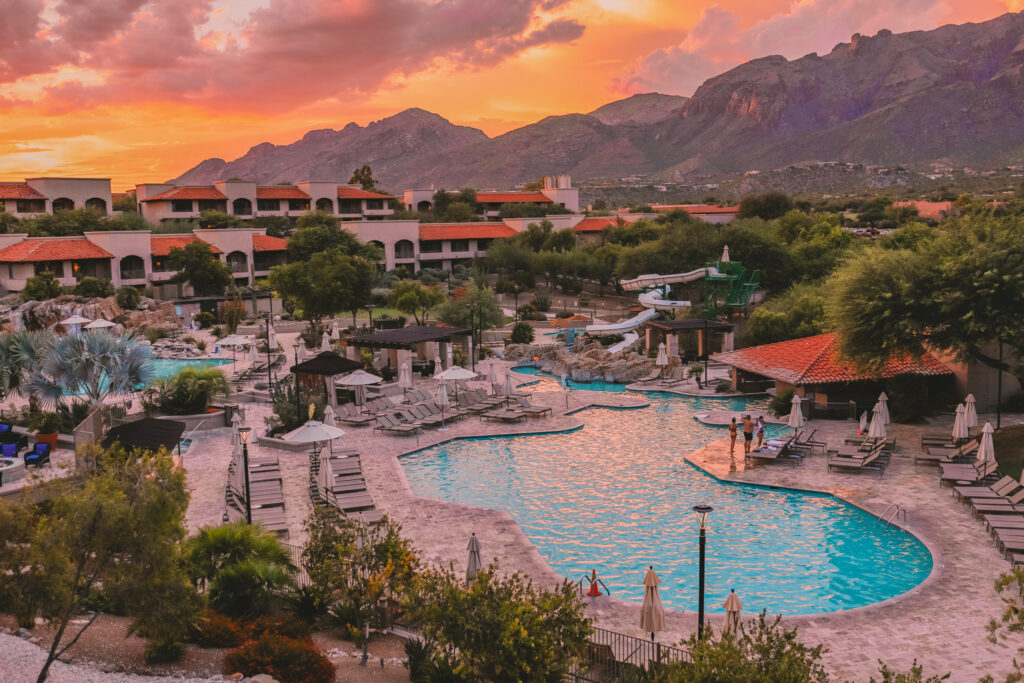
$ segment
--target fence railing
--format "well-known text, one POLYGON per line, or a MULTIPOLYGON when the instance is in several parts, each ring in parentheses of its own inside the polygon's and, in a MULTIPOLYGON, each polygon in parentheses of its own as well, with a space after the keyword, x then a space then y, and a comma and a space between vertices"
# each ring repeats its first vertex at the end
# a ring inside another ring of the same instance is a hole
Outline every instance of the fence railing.
POLYGON ((838 402, 822 404, 807 401, 810 413, 808 417, 815 419, 846 420, 856 420, 858 416, 856 403, 852 401, 848 402, 838 402))
POLYGON ((308 574, 303 566, 302 557, 303 548, 297 545, 281 542, 281 545, 288 550, 291 564, 296 568, 293 577, 297 586, 302 587, 309 586, 311 582, 308 574))

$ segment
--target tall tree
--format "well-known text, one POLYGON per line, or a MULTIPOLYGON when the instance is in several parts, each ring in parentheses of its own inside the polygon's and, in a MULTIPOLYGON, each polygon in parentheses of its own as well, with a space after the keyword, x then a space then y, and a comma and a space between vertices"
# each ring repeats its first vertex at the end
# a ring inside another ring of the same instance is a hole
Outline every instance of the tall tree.
POLYGON ((338 220, 329 214, 322 212, 311 212, 299 217, 295 224, 295 229, 288 240, 288 253, 289 261, 307 261, 315 254, 335 250, 339 250, 350 256, 360 256, 373 260, 379 259, 379 249, 371 245, 360 242, 353 233, 341 228, 338 220))
POLYGON ((283 297, 293 302, 314 325, 318 325, 322 319, 342 311, 358 311, 370 301, 375 266, 364 258, 348 255, 338 248, 326 252, 313 254, 308 261, 299 261, 273 268, 270 275, 271 286, 283 297))
POLYGON ((198 239, 188 243, 184 248, 172 247, 168 259, 168 264, 171 269, 178 271, 172 281, 177 282, 188 282, 197 296, 222 295, 232 280, 231 272, 227 265, 220 261, 212 251, 209 244, 198 239))
POLYGON ((349 184, 358 184, 366 191, 378 191, 378 182, 373 178, 371 166, 364 164, 359 168, 354 170, 352 175, 349 180, 349 184))
POLYGON ((436 287, 427 287, 413 281, 402 281, 396 284, 389 295, 389 304, 404 313, 412 314, 419 325, 425 324, 427 311, 444 302, 446 296, 436 287))

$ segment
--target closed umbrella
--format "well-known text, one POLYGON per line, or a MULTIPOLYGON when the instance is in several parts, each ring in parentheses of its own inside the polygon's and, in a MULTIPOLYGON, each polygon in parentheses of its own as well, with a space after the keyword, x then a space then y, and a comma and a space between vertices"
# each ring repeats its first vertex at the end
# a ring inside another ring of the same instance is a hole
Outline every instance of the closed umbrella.
POLYGON ((969 438, 969 432, 966 424, 965 413, 965 408, 963 404, 958 404, 956 410, 952 433, 952 438, 955 443, 961 442, 969 438))
POLYGON ((978 423, 975 397, 971 394, 968 394, 965 400, 965 421, 968 429, 978 426, 978 423))
POLYGON ((996 460, 994 451, 993 432, 994 431, 990 423, 986 422, 982 430, 982 438, 979 445, 977 460, 982 463, 991 460, 996 460))
POLYGON ((476 578, 478 574, 483 568, 480 551, 481 551, 479 542, 474 531, 471 535, 467 548, 469 554, 467 564, 467 585, 472 583, 476 578))
POLYGON ((444 412, 446 407, 450 405, 450 401, 448 396, 446 387, 444 382, 440 381, 438 387, 437 403, 441 410, 442 426, 445 424, 445 419, 444 412))
POLYGON ((434 370, 433 375, 436 379, 440 375, 443 370, 442 362, 440 356, 436 356, 434 362, 434 370))
POLYGON ((877 403, 873 410, 873 415, 867 437, 875 440, 882 440, 886 438, 886 431, 884 419, 880 405, 877 403))
POLYGON ((298 344, 297 354, 298 356, 299 362, 303 362, 307 360, 308 355, 308 351, 304 340, 300 337, 298 344))
POLYGON ((402 365, 399 373, 398 384, 404 390, 411 389, 413 386, 413 381, 411 365, 407 363, 402 365))
POLYGON ((805 422, 801 407, 801 397, 795 393, 792 400, 792 408, 787 420, 787 424, 795 429, 798 429, 803 426, 805 422))
POLYGON ((884 424, 889 424, 891 421, 890 415, 887 403, 888 399, 884 391, 879 394, 878 401, 881 407, 881 411, 884 422, 884 424))
POLYGON ((279 345, 276 337, 276 333, 272 325, 268 323, 268 337, 267 344, 269 350, 275 350, 279 348, 279 345))
POLYGON ((656 360, 656 365, 660 367, 668 366, 668 359, 666 347, 665 343, 661 342, 658 347, 658 350, 656 360))
POLYGON ((868 411, 866 410, 862 412, 860 417, 859 424, 858 434, 862 435, 866 433, 868 429, 868 411))
POLYGON ((325 426, 332 427, 337 427, 337 416, 332 406, 328 404, 325 408, 324 413, 324 417, 323 422, 325 426))
POLYGON ((742 608, 742 603, 733 588, 723 605, 727 613, 725 627, 726 632, 738 630, 740 615, 742 608))
POLYGON ((654 640, 656 632, 664 630, 666 625, 664 610, 658 588, 660 581, 651 565, 643 580, 644 596, 641 608, 641 614, 640 627, 642 631, 651 633, 651 639, 654 640))
POLYGON ((730 261, 728 245, 724 245, 722 256, 721 258, 721 262, 728 262, 730 261))
POLYGON ((258 351, 256 345, 251 345, 249 348, 249 356, 250 362, 254 364, 259 361, 258 351))
POLYGON ((510 396, 514 393, 513 390, 513 386, 511 376, 511 372, 508 370, 506 370, 504 392, 505 396, 510 396))
POLYGON ((340 339, 340 335, 338 326, 337 321, 333 321, 329 337, 332 341, 336 341, 340 339))
POLYGON ((489 364, 488 375, 488 382, 490 385, 494 394, 498 394, 498 390, 495 366, 494 361, 489 364))
POLYGON ((331 341, 328 332, 325 331, 322 336, 320 351, 322 352, 331 351, 331 341))
POLYGON ((240 436, 238 432, 238 429, 241 425, 243 421, 240 412, 236 411, 233 416, 231 421, 232 425, 232 445, 240 444, 241 442, 240 436))

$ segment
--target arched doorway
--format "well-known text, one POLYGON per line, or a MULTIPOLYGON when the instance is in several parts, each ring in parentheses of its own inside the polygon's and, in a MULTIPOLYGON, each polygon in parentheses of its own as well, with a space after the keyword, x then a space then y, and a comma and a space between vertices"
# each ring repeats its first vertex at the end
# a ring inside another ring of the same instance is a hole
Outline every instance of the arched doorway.
POLYGON ((316 200, 315 206, 317 211, 321 211, 332 214, 335 212, 333 199, 329 198, 320 198, 316 200))
POLYGON ((70 198, 61 198, 53 199, 52 206, 54 212, 74 209, 74 202, 70 198))
POLYGON ((419 202, 418 202, 416 206, 416 210, 422 212, 428 212, 432 210, 432 205, 430 201, 424 200, 419 202))
POLYGON ((412 242, 408 240, 398 240, 395 245, 395 259, 409 259, 414 258, 414 246, 412 242))
POLYGON ((233 273, 248 273, 248 262, 246 254, 240 251, 232 251, 227 256, 227 264, 233 273))
POLYGON ((129 255, 120 259, 120 276, 121 280, 140 279, 145 279, 145 272, 144 261, 141 257, 134 255, 129 255))
POLYGON ((102 215, 107 215, 107 202, 101 198, 94 197, 85 201, 85 208, 96 211, 102 215))
POLYGON ((252 216, 252 202, 246 198, 237 198, 232 203, 232 211, 234 215, 243 216, 252 216))

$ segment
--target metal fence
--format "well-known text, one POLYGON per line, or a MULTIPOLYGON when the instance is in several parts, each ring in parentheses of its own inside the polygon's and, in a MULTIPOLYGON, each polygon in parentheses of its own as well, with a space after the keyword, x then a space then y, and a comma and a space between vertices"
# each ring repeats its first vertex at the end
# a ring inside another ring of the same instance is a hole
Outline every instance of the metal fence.
POLYGON ((806 401, 805 404, 809 406, 809 418, 814 419, 845 420, 854 420, 858 419, 857 405, 854 401, 820 404, 810 401, 806 401))
POLYGON ((302 587, 309 586, 311 582, 308 574, 303 566, 302 557, 303 548, 297 545, 281 542, 281 545, 288 550, 290 557, 290 562, 295 568, 293 576, 297 586, 302 587))

